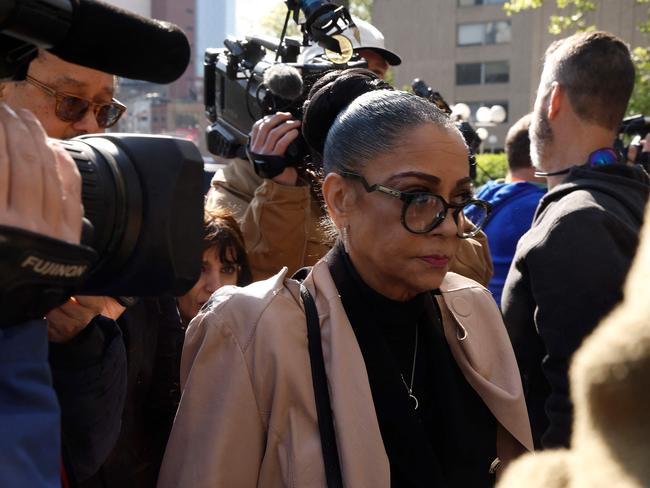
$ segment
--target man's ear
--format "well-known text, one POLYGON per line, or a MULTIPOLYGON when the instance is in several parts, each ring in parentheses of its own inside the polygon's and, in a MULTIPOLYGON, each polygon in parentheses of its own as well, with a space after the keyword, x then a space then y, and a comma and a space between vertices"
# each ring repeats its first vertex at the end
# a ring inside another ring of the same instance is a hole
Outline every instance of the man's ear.
POLYGON ((344 177, 336 173, 329 173, 325 178, 322 184, 322 192, 327 208, 327 212, 337 228, 342 229, 348 222, 351 208, 355 199, 354 192, 344 177))
POLYGON ((549 96, 549 102, 547 112, 547 116, 550 121, 556 118, 560 111, 564 108, 564 104, 567 102, 566 97, 566 91, 557 81, 553 81, 551 85, 551 90, 549 96))

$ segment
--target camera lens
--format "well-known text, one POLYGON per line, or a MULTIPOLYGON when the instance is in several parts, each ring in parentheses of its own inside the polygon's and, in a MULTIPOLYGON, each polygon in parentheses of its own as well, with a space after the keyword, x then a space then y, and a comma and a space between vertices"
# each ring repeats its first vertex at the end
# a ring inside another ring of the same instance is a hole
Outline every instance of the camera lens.
POLYGON ((82 194, 85 220, 82 241, 97 251, 100 257, 80 293, 91 295, 124 296, 157 296, 168 294, 179 296, 189 290, 199 278, 202 253, 203 200, 203 160, 198 150, 191 142, 170 137, 120 134, 88 135, 61 142, 78 166, 83 181, 82 194))

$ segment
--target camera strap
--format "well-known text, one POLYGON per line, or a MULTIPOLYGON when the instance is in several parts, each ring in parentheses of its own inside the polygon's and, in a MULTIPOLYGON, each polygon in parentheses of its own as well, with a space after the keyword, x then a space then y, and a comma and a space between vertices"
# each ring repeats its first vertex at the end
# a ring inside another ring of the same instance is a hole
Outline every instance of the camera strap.
POLYGON ((31 319, 40 319, 51 309, 65 302, 83 281, 97 255, 91 247, 73 244, 21 229, 0 225, 0 301, 0 327, 9 327, 31 319))
POLYGON ((286 158, 282 156, 272 155, 264 155, 253 153, 248 145, 246 147, 246 154, 254 169, 257 175, 263 178, 270 179, 280 174, 288 165, 286 158))

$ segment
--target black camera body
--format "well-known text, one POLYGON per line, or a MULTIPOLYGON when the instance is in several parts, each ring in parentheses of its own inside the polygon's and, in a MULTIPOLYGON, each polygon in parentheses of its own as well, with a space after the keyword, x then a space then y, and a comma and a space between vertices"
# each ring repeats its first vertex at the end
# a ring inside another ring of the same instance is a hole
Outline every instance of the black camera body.
MULTIPOLYGON (((48 310, 63 302, 72 294, 116 296, 179 296, 188 291, 199 278, 202 253, 203 219, 203 160, 197 147, 189 141, 169 137, 126 134, 94 134, 60 142, 74 160, 81 174, 84 221, 81 247, 12 227, 0 227, 0 304, 3 310, 0 326, 16 324, 31 318, 41 318, 48 310)), ((125 34, 135 37, 141 31, 150 44, 143 42, 145 48, 154 42, 182 49, 188 44, 186 38, 175 26, 155 24, 101 3, 85 1, 40 0, 33 2, 14 0, 0 8, 0 81, 22 81, 39 49, 56 49, 67 42, 74 46, 82 43, 84 22, 93 20, 93 14, 125 23, 125 34)), ((94 51, 90 65, 100 70, 104 66, 117 66, 125 53, 114 53, 97 66, 92 63, 112 51, 114 44, 106 40, 98 57, 94 51)), ((171 81, 181 75, 190 60, 188 56, 171 56, 181 65, 178 73, 147 71, 143 79, 171 81)), ((103 69, 114 73, 139 76, 142 72, 126 63, 120 70, 103 69)), ((85 65, 86 53, 70 50, 71 62, 85 65)))
POLYGON ((622 123, 619 132, 619 137, 616 142, 617 147, 624 155, 627 159, 629 148, 635 146, 636 148, 635 164, 641 164, 648 172, 650 169, 650 151, 644 151, 640 144, 640 140, 645 138, 650 132, 650 116, 638 115, 634 115, 625 118, 622 123), (623 137, 632 137, 629 147, 625 147, 623 137))
POLYGON ((280 111, 290 112, 295 119, 301 120, 304 101, 313 83, 329 70, 368 66, 364 60, 355 54, 347 64, 335 64, 323 58, 318 58, 309 63, 298 63, 301 47, 308 45, 310 41, 317 41, 333 49, 331 33, 339 33, 343 27, 353 26, 347 10, 325 1, 312 0, 305 2, 287 1, 288 11, 302 9, 309 18, 303 28, 304 38, 302 42, 291 38, 277 39, 260 36, 251 36, 244 39, 225 39, 223 48, 210 48, 206 50, 204 60, 204 96, 206 115, 212 123, 206 133, 208 150, 215 155, 228 159, 236 157, 251 160, 257 174, 264 178, 272 178, 288 166, 300 167, 309 155, 309 147, 301 135, 288 148, 284 157, 257 157, 247 152, 249 133, 257 120, 280 111), (329 33, 323 29, 323 25, 336 25, 336 18, 345 20, 342 26, 329 33), (273 61, 268 58, 269 53, 276 53, 273 61), (277 69, 277 74, 268 76, 270 71, 277 69))
POLYGON ((203 162, 201 154, 192 142, 174 137, 111 133, 81 136, 71 140, 60 142, 76 162, 82 177, 82 199, 84 206, 84 223, 81 242, 95 250, 98 256, 78 294, 114 296, 180 296, 189 290, 199 278, 202 254, 203 202, 203 162))
MULTIPOLYGON (((274 64, 265 60, 269 43, 273 46, 277 45, 260 37, 250 37, 244 40, 226 39, 224 43, 226 47, 218 49, 210 48, 206 50, 204 60, 204 96, 206 115, 213 124, 207 130, 207 146, 211 153, 226 158, 240 157, 246 159, 245 149, 250 131, 255 122, 264 116, 282 110, 288 111, 297 117, 301 107, 301 101, 283 100, 272 93, 264 83, 264 72, 274 64)), ((287 39, 284 48, 283 62, 296 64, 301 44, 292 39, 287 39)))
MULTIPOLYGON (((475 155, 481 143, 479 136, 469 122, 464 121, 460 121, 455 124, 462 134, 469 149, 469 159, 470 177, 474 180, 477 174, 477 164, 475 155)), ((414 93, 419 96, 427 99, 438 107, 443 112, 450 116, 452 112, 451 108, 444 99, 441 94, 426 84, 423 80, 417 78, 413 80, 411 87, 414 93)))

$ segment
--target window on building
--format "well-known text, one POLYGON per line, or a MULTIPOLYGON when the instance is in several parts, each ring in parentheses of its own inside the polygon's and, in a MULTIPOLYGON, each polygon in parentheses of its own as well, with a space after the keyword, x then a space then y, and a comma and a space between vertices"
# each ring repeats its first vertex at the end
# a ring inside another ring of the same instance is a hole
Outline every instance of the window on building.
POLYGON ((506 60, 501 62, 494 62, 484 63, 484 83, 488 84, 495 83, 509 83, 509 64, 506 60))
POLYGON ((511 40, 511 26, 509 21, 493 21, 495 22, 480 23, 462 24, 458 26, 457 35, 457 44, 460 46, 483 45, 509 43, 511 40))
POLYGON ((501 83, 505 83, 509 82, 509 65, 508 61, 500 61, 496 62, 476 63, 458 63, 456 66, 456 85, 462 85, 486 84, 501 83))
POLYGON ((482 84, 482 63, 460 63, 456 65, 456 85, 465 85, 482 84))
POLYGON ((458 5, 462 7, 469 6, 489 5, 502 4, 506 2, 506 0, 458 0, 458 5))

